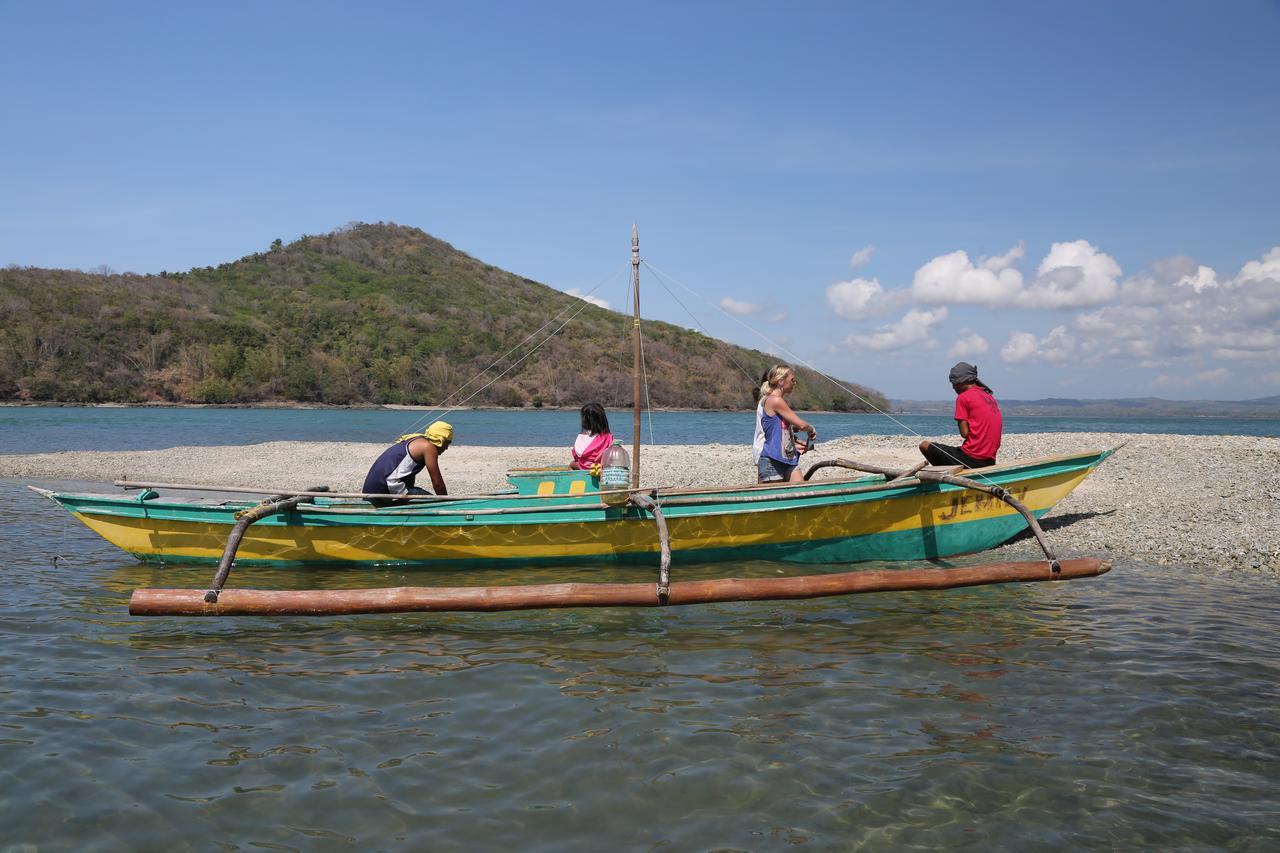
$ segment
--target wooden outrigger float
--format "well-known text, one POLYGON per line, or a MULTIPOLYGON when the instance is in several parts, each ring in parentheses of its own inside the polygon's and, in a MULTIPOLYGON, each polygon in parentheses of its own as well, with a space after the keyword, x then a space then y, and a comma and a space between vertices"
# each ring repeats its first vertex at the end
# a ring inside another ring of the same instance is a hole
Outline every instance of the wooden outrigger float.
MULTIPOLYGON (((657 606, 826 596, 1094 577, 1109 571, 1110 564, 1094 557, 1058 561, 1037 520, 1068 494, 1115 449, 1024 461, 962 473, 959 467, 894 470, 840 458, 810 466, 804 482, 693 490, 639 487, 639 399, 637 390, 631 488, 602 491, 588 472, 563 469, 519 469, 509 472, 508 492, 475 496, 412 496, 401 505, 377 509, 362 494, 221 487, 118 481, 118 486, 141 490, 136 496, 56 493, 37 488, 109 542, 146 562, 217 564, 214 579, 206 590, 138 589, 131 597, 131 615, 328 615, 452 610, 475 611, 598 606, 657 606), (446 569, 546 565, 651 564, 660 561, 657 583, 547 585, 283 591, 223 589, 234 566, 301 567, 334 564, 446 569), (862 571, 760 579, 670 580, 671 561, 712 562, 758 559, 811 563, 936 560, 988 550, 1030 527, 1045 554, 1043 561, 922 569, 862 571), (162 499, 157 488, 269 495, 264 501, 162 499), (830 466, 853 470, 843 478, 810 481, 814 472, 830 466)), ((632 255, 638 347, 638 240, 633 229, 632 255)))
POLYGON ((889 591, 932 590, 1012 582, 1054 581, 1098 576, 1110 570, 1110 563, 1094 558, 1063 560, 1055 573, 1046 562, 1014 562, 944 569, 860 571, 784 578, 743 579, 731 578, 671 583, 668 593, 660 596, 652 583, 613 584, 591 583, 473 587, 407 587, 376 589, 291 591, 225 590, 212 604, 201 590, 175 589, 138 589, 131 598, 130 614, 151 616, 278 615, 326 616, 410 612, 481 611, 584 607, 647 607, 766 600, 786 600, 889 591))

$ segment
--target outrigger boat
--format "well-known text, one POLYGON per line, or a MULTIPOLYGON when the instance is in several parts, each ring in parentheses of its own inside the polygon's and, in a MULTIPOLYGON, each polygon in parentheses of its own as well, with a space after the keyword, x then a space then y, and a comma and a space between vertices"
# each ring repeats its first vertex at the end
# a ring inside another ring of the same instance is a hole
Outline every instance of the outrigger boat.
MULTIPOLYGON (((718 601, 799 598, 870 591, 950 587, 1014 581, 1053 580, 1102 575, 1111 565, 1095 557, 1058 561, 1037 522, 1115 449, 1012 463, 966 472, 957 467, 892 470, 842 459, 816 463, 806 472, 806 482, 708 489, 640 488, 640 409, 635 406, 631 488, 602 489, 590 472, 553 468, 512 470, 507 492, 475 496, 421 496, 394 507, 374 508, 364 494, 220 487, 117 481, 137 495, 56 493, 37 488, 105 539, 144 562, 218 564, 214 580, 207 590, 136 590, 129 611, 138 615, 331 614, 441 610, 489 610, 568 606, 664 605, 718 601), (643 563, 659 560, 658 583, 287 591, 223 589, 233 565, 287 568, 332 565, 444 568, 643 563), (911 570, 859 571, 792 577, 671 582, 670 562, 716 562, 760 559, 822 564, 935 560, 992 549, 1029 527, 1045 552, 1045 561, 911 570), (160 488, 272 495, 263 501, 161 498, 160 488), (813 481, 807 478, 827 466, 853 470, 855 474, 813 481)), ((638 240, 633 230, 632 258, 639 347, 638 240)))

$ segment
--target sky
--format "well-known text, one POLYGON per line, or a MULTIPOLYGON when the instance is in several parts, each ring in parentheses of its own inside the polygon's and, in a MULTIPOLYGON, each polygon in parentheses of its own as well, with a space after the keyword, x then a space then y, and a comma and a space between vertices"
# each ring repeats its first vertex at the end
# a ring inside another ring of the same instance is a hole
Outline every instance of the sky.
POLYGON ((640 228, 644 313, 875 387, 894 399, 945 399, 950 365, 969 360, 1000 397, 1152 397, 1238 400, 1280 393, 1280 1, 1209 2, 597 3, 81 3, 0 1, 0 264, 155 273, 218 264, 354 221, 413 225, 490 264, 624 310, 632 223, 640 228))

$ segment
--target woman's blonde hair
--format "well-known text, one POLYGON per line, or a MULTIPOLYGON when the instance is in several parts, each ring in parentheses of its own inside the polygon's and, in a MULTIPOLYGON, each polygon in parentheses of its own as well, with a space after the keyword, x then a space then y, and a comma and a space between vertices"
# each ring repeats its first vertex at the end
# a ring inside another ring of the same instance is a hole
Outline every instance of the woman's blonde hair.
POLYGON ((765 375, 759 390, 759 394, 761 399, 779 388, 785 380, 787 376, 794 373, 793 368, 785 364, 778 364, 770 368, 765 375))

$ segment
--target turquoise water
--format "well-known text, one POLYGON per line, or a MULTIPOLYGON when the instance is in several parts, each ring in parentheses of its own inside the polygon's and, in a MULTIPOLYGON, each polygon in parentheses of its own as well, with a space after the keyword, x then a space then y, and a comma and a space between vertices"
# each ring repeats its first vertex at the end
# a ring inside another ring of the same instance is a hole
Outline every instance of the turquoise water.
MULTIPOLYGON (((870 849, 1277 849, 1280 837, 1280 589, 1273 579, 1122 562, 1104 578, 1066 583, 660 610, 598 610, 348 618, 196 620, 130 618, 128 592, 138 586, 203 586, 209 570, 139 566, 19 484, 0 480, 0 791, 0 835, 7 849, 533 850, 870 849)), ((391 572, 236 572, 243 586, 374 586, 416 582, 414 576, 391 572)), ((486 582, 647 578, 645 570, 541 572, 485 575, 486 582)), ((730 567, 736 575, 769 575, 779 566, 746 562, 730 567)), ((676 565, 677 579, 724 570, 676 565)))
MULTIPOLYGON (((251 444, 279 440, 390 442, 400 434, 425 424, 430 414, 415 411, 340 409, 168 409, 53 407, 0 407, 0 454, 84 450, 158 449, 183 445, 251 444)), ((566 444, 579 428, 576 411, 522 410, 457 411, 446 416, 455 425, 458 443, 492 446, 555 446, 566 444)), ((1280 435, 1280 420, 1224 418, 1088 418, 1010 417, 1005 420, 1006 433, 1051 432, 1109 432, 1191 434, 1280 435)), ((656 412, 642 423, 642 438, 664 444, 749 443, 752 429, 751 412, 656 412)), ((895 435, 912 432, 926 436, 953 434, 955 421, 945 416, 895 415, 893 420, 881 415, 815 414, 810 417, 824 439, 862 434, 895 435)), ((615 433, 630 438, 632 420, 630 412, 609 412, 615 433)))

